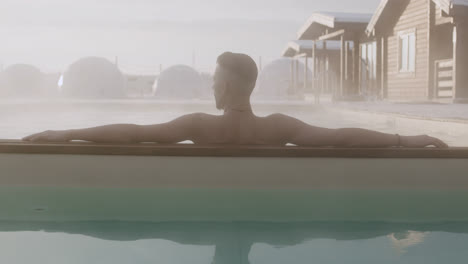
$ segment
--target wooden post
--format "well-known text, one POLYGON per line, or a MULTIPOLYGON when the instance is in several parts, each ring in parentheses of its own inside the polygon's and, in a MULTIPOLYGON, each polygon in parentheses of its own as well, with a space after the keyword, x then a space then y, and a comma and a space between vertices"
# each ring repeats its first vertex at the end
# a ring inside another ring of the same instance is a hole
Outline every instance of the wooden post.
POLYGON ((309 69, 308 64, 308 57, 306 53, 305 55, 305 59, 304 76, 304 92, 307 92, 308 88, 308 73, 309 69))
POLYGON ((359 92, 358 83, 359 78, 358 75, 358 71, 359 65, 358 67, 359 59, 358 61, 359 55, 359 40, 355 39, 354 41, 353 39, 352 58, 352 91, 353 95, 358 96, 359 92))
POLYGON ((386 46, 385 37, 381 37, 381 52, 380 69, 381 73, 380 71, 381 93, 382 99, 384 99, 387 97, 386 92, 385 83, 386 85, 386 51, 385 53, 386 46))
POLYGON ((454 50, 453 59, 453 86, 454 102, 459 103, 468 103, 468 75, 466 72, 468 69, 468 52, 466 48, 468 44, 468 20, 466 20, 461 18, 456 21, 456 26, 454 27, 453 44, 454 45, 453 52, 454 50))
POLYGON ((312 88, 314 95, 315 102, 316 104, 318 100, 317 85, 316 81, 317 75, 316 50, 316 43, 314 40, 312 49, 313 69, 312 84, 312 88))
POLYGON ((349 52, 350 48, 349 41, 346 41, 345 44, 345 65, 344 63, 345 71, 345 78, 344 76, 345 81, 343 95, 345 96, 349 95, 349 60, 349 52))
POLYGON ((427 70, 428 74, 427 83, 426 97, 428 100, 432 100, 436 98, 434 93, 434 88, 435 84, 433 81, 434 66, 435 51, 433 47, 434 37, 433 31, 434 31, 436 27, 435 22, 437 16, 436 11, 436 7, 435 1, 428 1, 428 18, 429 16, 427 27, 428 28, 427 33, 427 51, 428 49, 427 56, 427 70))
POLYGON ((325 79, 324 89, 321 91, 328 91, 329 89, 329 79, 328 62, 329 57, 328 52, 327 45, 327 41, 324 41, 323 43, 323 47, 324 61, 325 59, 324 66, 324 74, 323 78, 325 79))
MULTIPOLYGON (((434 86, 433 95, 433 99, 438 99, 439 95, 438 93, 439 79, 439 70, 438 72, 439 65, 439 61, 434 61, 434 86)), ((452 67, 452 79, 453 77, 453 72, 454 72, 452 67)), ((451 66, 454 67, 454 66, 455 65, 451 66)), ((453 83, 453 78, 452 81, 453 83)))
POLYGON ((349 43, 347 40, 345 43, 345 80, 348 80, 349 78, 348 74, 349 72, 349 43))
POLYGON ((358 48, 357 46, 358 52, 358 74, 358 85, 357 89, 358 93, 360 96, 363 94, 362 89, 362 49, 361 45, 364 45, 360 43, 359 44, 358 48))
POLYGON ((294 88, 294 76, 295 78, 294 71, 294 58, 291 58, 291 62, 290 75, 291 73, 290 80, 290 89, 287 90, 293 90, 294 88))
POLYGON ((340 47, 340 85, 338 94, 340 98, 343 94, 344 86, 344 80, 345 62, 345 56, 344 51, 345 47, 344 36, 342 35, 340 39, 341 44, 340 47))
POLYGON ((377 100, 382 98, 381 80, 380 82, 381 76, 380 68, 381 66, 381 55, 380 57, 381 51, 381 47, 382 47, 380 38, 376 38, 375 43, 375 52, 373 49, 373 53, 375 53, 375 56, 374 61, 375 65, 371 68, 373 72, 375 68, 375 75, 372 81, 373 83, 372 90, 373 88, 373 94, 375 94, 377 100))
MULTIPOLYGON (((353 85, 356 85, 356 67, 356 51, 357 41, 355 40, 353 41, 352 56, 352 79, 353 85)), ((355 90, 354 88, 353 90, 355 90)))
POLYGON ((457 32, 457 25, 455 25, 453 29, 453 63, 452 76, 453 84, 452 82, 453 88, 453 99, 455 100, 457 96, 458 83, 457 82, 457 73, 458 65, 457 54, 458 56, 457 47, 458 49, 457 40, 458 37, 457 32))
POLYGON ((298 89, 299 85, 299 61, 296 57, 295 62, 295 84, 293 92, 295 94, 297 94, 298 89))
POLYGON ((325 56, 323 53, 321 57, 320 55, 320 86, 319 95, 325 88, 325 77, 324 79, 325 73, 325 65, 324 60, 325 56))

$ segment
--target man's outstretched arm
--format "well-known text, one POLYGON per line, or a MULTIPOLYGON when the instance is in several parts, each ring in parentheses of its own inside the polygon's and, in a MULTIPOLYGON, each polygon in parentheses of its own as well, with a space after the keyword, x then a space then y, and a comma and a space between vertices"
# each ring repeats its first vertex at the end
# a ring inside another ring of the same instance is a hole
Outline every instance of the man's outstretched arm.
POLYGON ((398 146, 419 148, 422 147, 433 146, 447 149, 448 145, 439 139, 425 135, 411 136, 405 136, 390 134, 359 128, 351 128, 331 129, 312 126, 294 118, 283 115, 276 115, 275 117, 277 126, 284 131, 285 138, 285 142, 301 146, 314 146, 318 147, 323 146, 348 147, 361 147, 365 148, 372 147, 376 148, 381 147, 387 147, 398 146))
POLYGON ((196 127, 200 118, 200 114, 190 114, 166 123, 151 125, 119 124, 108 125, 89 128, 53 131, 53 130, 46 131, 28 136, 22 139, 25 141, 38 142, 66 142, 76 140, 89 141, 99 143, 137 143, 146 142, 169 143, 175 143, 187 140, 192 140, 198 131, 196 127))

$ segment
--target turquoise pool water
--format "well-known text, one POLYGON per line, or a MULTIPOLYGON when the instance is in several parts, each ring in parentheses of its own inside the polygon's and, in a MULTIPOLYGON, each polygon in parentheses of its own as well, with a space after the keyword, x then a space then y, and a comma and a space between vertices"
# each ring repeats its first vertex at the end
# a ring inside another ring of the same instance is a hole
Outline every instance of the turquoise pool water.
POLYGON ((340 264, 345 263, 367 264, 374 263, 395 264, 468 263, 468 192, 460 190, 234 190, 75 188, 52 187, 0 187, 0 263, 16 264, 43 263, 101 264, 146 263, 208 264, 213 263, 234 264, 289 263, 293 264, 314 263, 340 264))

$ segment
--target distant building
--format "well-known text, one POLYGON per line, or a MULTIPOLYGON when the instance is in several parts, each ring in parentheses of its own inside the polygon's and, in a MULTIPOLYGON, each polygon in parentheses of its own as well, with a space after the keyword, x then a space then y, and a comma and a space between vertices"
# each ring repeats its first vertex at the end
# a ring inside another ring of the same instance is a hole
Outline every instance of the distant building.
MULTIPOLYGON (((468 0, 382 0, 366 30, 366 37, 369 43, 376 47, 375 55, 370 55, 370 61, 374 60, 376 65, 377 81, 371 89, 379 91, 383 98, 395 101, 420 101, 433 100, 437 101, 468 102, 468 0)), ((366 46, 361 46, 361 53, 365 52, 366 46)))
POLYGON ((17 64, 10 66, 0 73, 0 96, 6 98, 16 97, 27 98, 32 98, 41 97, 46 95, 50 92, 47 89, 46 77, 39 69, 31 65, 23 64, 17 64))
POLYGON ((176 65, 165 69, 167 70, 162 71, 154 85, 154 94, 155 98, 160 99, 201 99, 203 92, 203 81, 199 73, 194 69, 188 66, 184 65, 176 65))
MULTIPOLYGON (((333 87, 337 87, 339 82, 340 62, 340 53, 341 45, 339 41, 322 41, 300 40, 288 42, 287 46, 283 52, 283 57, 287 57, 292 58, 292 64, 296 61, 303 61, 307 69, 304 69, 307 74, 303 74, 303 80, 299 79, 298 73, 293 73, 291 81, 291 86, 303 86, 304 91, 308 93, 331 93, 334 91, 333 87)), ((349 49, 353 49, 353 45, 350 45, 349 49)))
POLYGON ((79 60, 69 66, 68 70, 63 74, 62 85, 60 89, 63 95, 76 98, 88 98, 99 99, 124 98, 126 82, 125 78, 116 65, 115 65, 106 59, 97 57, 88 57, 79 60))
MULTIPOLYGON (((312 41, 307 44, 302 43, 290 44, 282 55, 299 58, 310 58, 313 62, 313 80, 323 79, 316 71, 323 66, 317 66, 317 61, 325 61, 327 67, 337 69, 338 83, 332 87, 335 100, 347 100, 355 98, 380 99, 395 101, 409 101, 468 102, 468 34, 468 0, 382 0, 374 14, 370 16, 365 14, 329 13, 315 13, 299 31, 298 41, 312 41), (339 41, 339 52, 328 49, 331 41, 339 41), (319 49, 320 44, 326 48, 319 49), (331 57, 337 58, 331 61, 331 57)), ((311 85, 317 87, 315 82, 311 85)))
POLYGON ((327 90, 331 91, 335 100, 355 99, 359 94, 358 88, 359 76, 359 46, 362 35, 372 16, 371 14, 348 13, 317 12, 313 14, 298 32, 298 40, 303 41, 313 41, 310 45, 310 51, 305 55, 311 59, 314 70, 313 79, 315 80, 313 90, 319 93, 327 90), (333 79, 334 75, 338 78, 333 79))
POLYGON ((304 86, 303 82, 306 68, 302 62, 296 61, 289 58, 282 58, 265 65, 259 75, 256 88, 253 93, 253 98, 257 100, 300 100, 304 99, 304 86))

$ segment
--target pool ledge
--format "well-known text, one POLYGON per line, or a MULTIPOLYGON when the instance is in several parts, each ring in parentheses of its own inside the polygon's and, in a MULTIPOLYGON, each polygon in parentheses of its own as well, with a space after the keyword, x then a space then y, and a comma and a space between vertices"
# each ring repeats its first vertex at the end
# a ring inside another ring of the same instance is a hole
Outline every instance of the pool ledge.
POLYGON ((434 148, 418 149, 391 148, 383 149, 361 149, 249 146, 160 145, 154 144, 122 145, 83 143, 51 144, 34 144, 16 141, 2 141, 0 145, 0 187, 25 186, 145 188, 236 189, 271 189, 282 190, 313 189, 369 190, 386 189, 419 189, 434 190, 449 189, 468 190, 468 149, 462 148, 438 149, 434 148))
POLYGON ((0 153, 5 154, 22 154, 89 155, 128 156, 162 156, 175 157, 179 156, 184 157, 282 157, 286 158, 290 157, 345 158, 413 158, 458 159, 468 159, 468 148, 450 148, 446 149, 430 148, 420 148, 416 149, 410 148, 320 148, 288 146, 284 147, 272 146, 244 146, 222 145, 201 145, 183 144, 165 145, 148 143, 142 144, 101 144, 82 142, 60 143, 33 143, 16 140, 0 140, 0 153))

